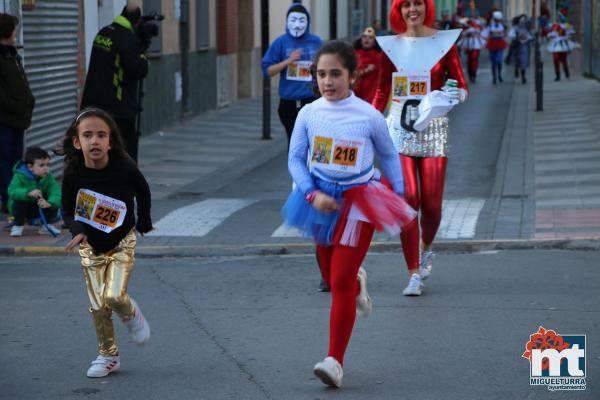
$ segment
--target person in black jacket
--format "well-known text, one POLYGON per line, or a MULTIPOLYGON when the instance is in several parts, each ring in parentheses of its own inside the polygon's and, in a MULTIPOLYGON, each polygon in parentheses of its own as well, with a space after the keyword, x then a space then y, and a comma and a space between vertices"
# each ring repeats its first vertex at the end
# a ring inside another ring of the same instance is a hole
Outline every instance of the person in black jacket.
POLYGON ((13 167, 21 158, 23 154, 24 130, 30 126, 35 101, 31 91, 19 56, 14 45, 17 35, 18 18, 8 14, 0 13, 0 195, 2 203, 2 212, 7 213, 8 198, 7 189, 13 175, 13 167))
POLYGON ((61 145, 54 152, 66 156, 62 188, 62 205, 65 221, 74 238, 65 245, 65 250, 70 251, 78 247, 90 304, 90 308, 97 334, 99 354, 87 371, 87 376, 91 378, 103 377, 120 368, 120 359, 111 314, 115 312, 128 329, 134 342, 142 344, 149 340, 150 329, 139 307, 127 292, 133 269, 136 240, 135 230, 142 235, 152 230, 151 211, 151 193, 147 182, 131 158, 126 154, 116 123, 105 111, 95 108, 82 110, 68 128, 61 145), (135 211, 137 205, 137 220, 135 211))
POLYGON ((128 154, 137 162, 138 153, 138 133, 135 124, 137 114, 142 110, 138 100, 138 91, 139 81, 148 74, 148 62, 144 54, 144 50, 135 30, 141 19, 141 9, 135 5, 128 5, 123 10, 121 15, 117 16, 112 24, 101 29, 94 39, 89 67, 87 75, 81 104, 82 108, 91 107, 97 107, 109 112, 116 121, 125 143, 128 154))

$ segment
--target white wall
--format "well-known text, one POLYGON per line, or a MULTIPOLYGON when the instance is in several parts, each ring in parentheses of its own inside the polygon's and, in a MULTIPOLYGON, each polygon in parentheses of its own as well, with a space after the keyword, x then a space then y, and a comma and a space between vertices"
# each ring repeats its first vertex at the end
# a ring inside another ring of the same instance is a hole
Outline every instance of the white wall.
POLYGON ((112 23, 116 16, 120 14, 123 8, 127 2, 126 0, 104 0, 101 7, 98 7, 98 24, 99 28, 101 28, 112 23))
POLYGON ((217 48, 217 5, 216 0, 209 1, 209 21, 214 21, 213 23, 209 23, 209 48, 217 48))
POLYGON ((506 0, 506 8, 504 17, 506 21, 510 22, 510 20, 514 17, 522 14, 531 15, 532 5, 532 0, 506 0))
POLYGON ((262 19, 261 8, 261 0, 254 0, 254 12, 253 10, 254 16, 254 34, 253 47, 261 47, 261 43, 262 29, 261 31, 262 24, 261 17, 262 19))
POLYGON ((273 42, 277 37, 285 33, 286 21, 286 15, 287 11, 291 4, 291 2, 283 1, 269 1, 269 43, 273 42))
POLYGON ((329 14, 330 6, 329 1, 323 0, 311 0, 311 7, 312 11, 311 16, 311 32, 319 36, 324 40, 330 39, 330 29, 329 25, 330 13, 329 14))
POLYGON ((86 68, 86 73, 88 67, 94 38, 99 30, 103 27, 112 23, 116 16, 120 14, 123 8, 126 4, 128 0, 105 0, 99 4, 98 0, 83 0, 84 12, 85 46, 86 68))
POLYGON ((93 40, 95 36, 99 29, 98 6, 97 0, 84 0, 84 17, 85 39, 85 55, 86 65, 85 69, 87 74, 91 53, 93 40))
POLYGON ((348 30, 349 20, 349 8, 348 0, 338 0, 337 3, 338 18, 337 19, 337 38, 347 38, 349 34, 348 30))

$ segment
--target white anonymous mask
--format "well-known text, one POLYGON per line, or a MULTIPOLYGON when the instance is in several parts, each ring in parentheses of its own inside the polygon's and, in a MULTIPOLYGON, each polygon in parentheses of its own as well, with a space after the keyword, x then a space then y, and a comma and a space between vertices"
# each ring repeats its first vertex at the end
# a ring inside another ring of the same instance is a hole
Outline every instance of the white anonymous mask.
POLYGON ((307 29, 308 23, 307 15, 303 13, 297 12, 291 12, 287 18, 287 27, 288 31, 292 36, 297 38, 301 36, 305 33, 307 29))

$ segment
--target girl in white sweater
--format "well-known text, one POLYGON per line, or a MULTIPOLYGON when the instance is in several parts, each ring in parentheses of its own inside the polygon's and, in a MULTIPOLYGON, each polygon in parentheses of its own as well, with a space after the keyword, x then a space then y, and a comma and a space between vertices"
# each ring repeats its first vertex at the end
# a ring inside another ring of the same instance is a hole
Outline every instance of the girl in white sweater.
POLYGON ((322 97, 301 109, 292 134, 288 162, 289 171, 296 185, 282 211, 286 223, 297 228, 315 240, 323 278, 331 288, 332 297, 329 350, 326 358, 315 365, 314 372, 326 385, 341 387, 343 358, 353 329, 356 313, 366 317, 371 311, 371 300, 366 289, 366 272, 360 267, 369 247, 374 230, 387 230, 396 235, 403 225, 413 220, 416 213, 404 202, 402 171, 383 116, 368 103, 355 96, 349 87, 356 76, 356 57, 351 45, 342 41, 329 41, 321 48, 315 60, 317 83, 322 97), (378 155, 388 180, 384 179, 374 165, 374 153, 378 155))

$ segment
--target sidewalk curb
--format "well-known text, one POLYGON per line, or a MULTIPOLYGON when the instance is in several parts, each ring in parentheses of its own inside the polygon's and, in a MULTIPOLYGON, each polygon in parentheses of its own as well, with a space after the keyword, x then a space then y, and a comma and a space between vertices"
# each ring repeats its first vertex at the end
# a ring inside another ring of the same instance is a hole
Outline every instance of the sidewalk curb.
MULTIPOLYGON (((182 257, 207 257, 293 255, 314 253, 314 245, 310 243, 276 243, 274 244, 235 245, 166 246, 140 246, 136 248, 136 256, 141 258, 182 257)), ((565 250, 600 251, 600 237, 588 237, 590 238, 564 239, 528 239, 484 240, 442 241, 436 242, 434 246, 435 250, 440 253, 449 252, 456 252, 475 253, 485 251, 516 250, 565 250)), ((76 255, 75 251, 66 254, 63 247, 53 246, 0 246, 0 256, 53 256, 76 255)), ((400 242, 373 242, 369 250, 373 252, 401 252, 400 242)))
POLYGON ((64 247, 53 246, 33 245, 20 246, 4 245, 0 245, 0 256, 37 256, 60 255, 68 255, 69 253, 65 252, 64 247))

